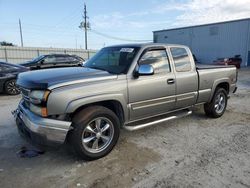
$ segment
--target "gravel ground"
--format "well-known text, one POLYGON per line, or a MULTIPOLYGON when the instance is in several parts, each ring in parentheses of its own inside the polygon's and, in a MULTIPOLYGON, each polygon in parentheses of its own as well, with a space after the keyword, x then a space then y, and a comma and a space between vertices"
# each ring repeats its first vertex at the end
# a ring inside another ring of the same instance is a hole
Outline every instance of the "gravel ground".
POLYGON ((17 106, 20 96, 12 97, 1 95, 0 99, 0 187, 78 187, 182 187, 216 187, 220 188, 227 187, 250 187, 250 69, 244 69, 239 72, 238 92, 230 98, 227 110, 223 117, 216 119, 207 118, 204 114, 202 107, 196 108, 191 116, 161 124, 142 130, 135 132, 127 132, 123 130, 118 144, 115 148, 108 156, 96 161, 90 162, 85 162, 78 158, 67 144, 58 148, 47 149, 46 153, 37 157, 31 158, 19 158, 15 153, 23 146, 30 148, 33 147, 20 137, 16 129, 14 121, 10 112, 17 106))

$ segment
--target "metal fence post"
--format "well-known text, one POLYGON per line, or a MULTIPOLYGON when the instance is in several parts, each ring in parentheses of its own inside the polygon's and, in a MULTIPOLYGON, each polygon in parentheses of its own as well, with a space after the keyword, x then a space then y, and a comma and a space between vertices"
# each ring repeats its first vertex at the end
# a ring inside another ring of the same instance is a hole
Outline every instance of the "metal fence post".
POLYGON ((40 56, 39 49, 37 49, 37 56, 40 56))
POLYGON ((7 51, 7 50, 8 49, 4 48, 5 57, 5 61, 8 62, 7 51))
POLYGON ((87 52, 88 56, 88 60, 89 59, 90 55, 88 50, 87 52))

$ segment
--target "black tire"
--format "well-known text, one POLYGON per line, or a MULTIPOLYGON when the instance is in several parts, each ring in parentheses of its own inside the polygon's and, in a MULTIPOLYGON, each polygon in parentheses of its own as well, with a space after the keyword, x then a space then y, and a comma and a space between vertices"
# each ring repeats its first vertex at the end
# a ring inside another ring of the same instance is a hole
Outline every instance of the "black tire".
POLYGON ((120 132, 120 122, 118 118, 113 111, 109 110, 109 109, 102 106, 90 106, 78 112, 73 118, 73 125, 74 129, 72 131, 69 136, 69 141, 73 146, 75 150, 79 155, 79 156, 85 160, 95 160, 105 156, 106 155, 111 152, 111 151, 116 144, 118 140, 120 132), (102 150, 98 151, 89 151, 92 143, 92 150, 97 150, 98 148, 93 149, 94 143, 97 139, 97 146, 104 141, 102 137, 103 136, 109 137, 103 134, 107 134, 107 132, 102 132, 98 139, 98 130, 91 127, 96 133, 90 132, 88 128, 93 125, 97 127, 95 124, 99 117, 100 120, 100 126, 101 130, 108 124, 110 124, 110 128, 110 132, 112 132, 112 136, 110 136, 110 141, 105 144, 107 144, 102 150), (83 142, 85 134, 89 134, 87 138, 96 137, 89 142, 85 143, 83 142), (108 123, 104 121, 109 121, 108 123), (107 123, 104 125, 102 124, 107 123), (113 126, 112 131, 111 130, 113 126))
POLYGON ((211 102, 205 104, 204 106, 204 110, 206 114, 208 117, 217 118, 221 117, 224 113, 226 109, 227 105, 228 96, 227 95, 227 91, 223 88, 217 88, 215 91, 214 95, 211 101, 211 102), (218 108, 218 103, 221 99, 221 97, 223 97, 223 101, 221 101, 221 108, 218 108), (218 102, 219 97, 220 99, 218 102))
POLYGON ((16 95, 20 94, 20 91, 16 85, 16 79, 12 79, 7 81, 6 81, 4 85, 4 90, 6 94, 11 95, 16 95))

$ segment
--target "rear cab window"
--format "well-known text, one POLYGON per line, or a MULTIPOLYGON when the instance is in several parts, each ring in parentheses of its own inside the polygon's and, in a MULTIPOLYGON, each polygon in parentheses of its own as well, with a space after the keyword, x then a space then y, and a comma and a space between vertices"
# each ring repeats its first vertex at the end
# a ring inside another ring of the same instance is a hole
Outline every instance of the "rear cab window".
POLYGON ((170 49, 173 59, 176 72, 187 72, 191 71, 192 67, 191 64, 191 60, 186 49, 181 47, 171 47, 170 49))

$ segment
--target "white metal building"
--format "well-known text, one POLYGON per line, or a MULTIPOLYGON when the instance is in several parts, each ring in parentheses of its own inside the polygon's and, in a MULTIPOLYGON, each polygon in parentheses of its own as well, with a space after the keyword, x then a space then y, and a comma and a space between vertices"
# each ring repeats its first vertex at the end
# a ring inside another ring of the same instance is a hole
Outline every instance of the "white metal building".
POLYGON ((211 63, 218 58, 225 58, 232 57, 236 55, 241 55, 242 59, 242 63, 241 66, 250 66, 250 18, 246 19, 237 20, 201 25, 180 28, 163 30, 153 31, 154 38, 154 42, 166 43, 181 44, 189 46, 195 55, 197 59, 203 63, 211 63))

